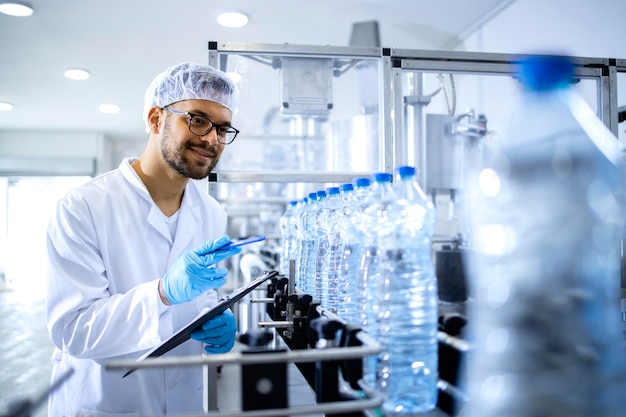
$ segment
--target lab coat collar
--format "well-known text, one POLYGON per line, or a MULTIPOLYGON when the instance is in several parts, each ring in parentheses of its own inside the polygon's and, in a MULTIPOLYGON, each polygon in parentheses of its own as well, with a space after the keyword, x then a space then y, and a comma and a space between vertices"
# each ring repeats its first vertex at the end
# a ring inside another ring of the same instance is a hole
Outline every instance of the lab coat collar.
MULTIPOLYGON (((202 199, 200 195, 198 187, 190 180, 186 186, 185 190, 179 211, 179 215, 175 238, 171 253, 172 257, 176 257, 189 246, 189 242, 201 231, 202 223, 200 212, 200 203, 202 199)), ((170 263, 174 260, 170 258, 170 263)))
POLYGON ((147 201, 154 205, 154 203, 145 185, 141 180, 136 171, 132 168, 132 164, 137 158, 132 157, 123 159, 119 166, 119 169, 123 176, 128 182, 138 193, 142 197, 147 201))
POLYGON ((179 218, 174 242, 172 242, 168 227, 164 220, 164 215, 152 199, 146 187, 131 165, 137 159, 132 157, 123 159, 119 167, 120 172, 137 193, 149 203, 151 208, 147 216, 148 223, 173 245, 171 253, 174 258, 184 248, 186 248, 189 242, 200 229, 201 225, 201 220, 199 210, 203 200, 199 194, 199 188, 193 181, 189 181, 186 186, 179 211, 179 218))

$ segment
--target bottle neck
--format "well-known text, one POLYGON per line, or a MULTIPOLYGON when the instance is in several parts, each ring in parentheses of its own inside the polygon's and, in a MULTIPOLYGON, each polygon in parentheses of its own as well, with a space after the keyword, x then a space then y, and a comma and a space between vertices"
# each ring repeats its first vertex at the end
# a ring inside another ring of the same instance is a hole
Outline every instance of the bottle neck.
POLYGON ((428 201, 427 197, 423 191, 419 186, 414 175, 412 176, 405 176, 401 178, 398 182, 396 186, 395 192, 398 198, 402 198, 411 201, 419 200, 428 201))
POLYGON ((392 183, 390 182, 375 182, 372 187, 371 192, 371 194, 376 195, 384 195, 389 193, 392 192, 392 183))
POLYGON ((362 200, 367 197, 370 193, 372 188, 368 187, 361 187, 363 188, 358 188, 354 191, 353 196, 353 198, 358 200, 362 200))

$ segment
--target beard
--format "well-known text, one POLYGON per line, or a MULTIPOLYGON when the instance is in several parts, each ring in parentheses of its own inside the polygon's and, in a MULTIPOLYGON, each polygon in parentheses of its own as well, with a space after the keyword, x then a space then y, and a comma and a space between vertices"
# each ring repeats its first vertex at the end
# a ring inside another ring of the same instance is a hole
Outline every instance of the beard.
POLYGON ((170 125, 167 119, 164 124, 163 139, 161 142, 161 153, 166 163, 173 169, 184 177, 196 180, 204 179, 210 174, 219 160, 220 154, 218 148, 200 140, 199 143, 185 142, 177 144, 173 138, 170 125), (185 156, 188 151, 192 151, 194 149, 212 157, 208 163, 193 163, 185 156))

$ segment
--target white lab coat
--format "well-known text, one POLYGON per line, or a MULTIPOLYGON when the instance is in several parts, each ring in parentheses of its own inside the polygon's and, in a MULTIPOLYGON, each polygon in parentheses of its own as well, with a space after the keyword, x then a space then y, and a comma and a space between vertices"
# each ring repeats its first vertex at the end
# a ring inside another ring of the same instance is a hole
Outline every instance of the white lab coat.
MULTIPOLYGON (((128 158, 122 162, 118 169, 102 175, 71 192, 59 202, 56 213, 49 225, 47 240, 48 253, 47 324, 54 345, 52 381, 64 374, 69 367, 74 369, 72 376, 49 399, 49 415, 54 417, 95 416, 151 416, 202 412, 202 367, 140 369, 122 380, 123 371, 106 370, 104 364, 113 359, 134 359, 169 337, 197 314, 201 308, 216 301, 215 291, 211 291, 191 302, 169 307, 162 303, 158 294, 158 280, 180 254, 208 239, 223 235, 226 224, 226 215, 222 207, 191 180, 184 191, 174 242, 171 240, 165 216, 153 202, 146 188, 130 165, 134 159, 128 158)), ((165 356, 201 355, 202 344, 190 339, 165 356)))

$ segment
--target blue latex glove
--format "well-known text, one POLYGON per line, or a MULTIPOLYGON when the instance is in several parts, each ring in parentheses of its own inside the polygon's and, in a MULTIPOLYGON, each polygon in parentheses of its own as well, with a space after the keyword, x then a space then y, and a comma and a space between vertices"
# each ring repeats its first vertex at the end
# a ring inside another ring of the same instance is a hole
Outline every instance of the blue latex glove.
POLYGON ((227 269, 223 268, 211 268, 210 266, 241 252, 241 248, 231 248, 223 250, 217 250, 230 242, 229 236, 223 236, 217 239, 207 241, 195 248, 184 253, 176 259, 162 279, 162 288, 165 295, 172 304, 177 304, 191 301, 201 294, 208 290, 218 288, 224 285, 226 281, 227 269))
POLYGON ((226 310, 225 312, 211 319, 204 323, 202 329, 194 331, 189 335, 193 339, 205 343, 205 351, 208 353, 225 353, 230 351, 234 345, 236 332, 236 323, 234 315, 230 310, 226 310))

